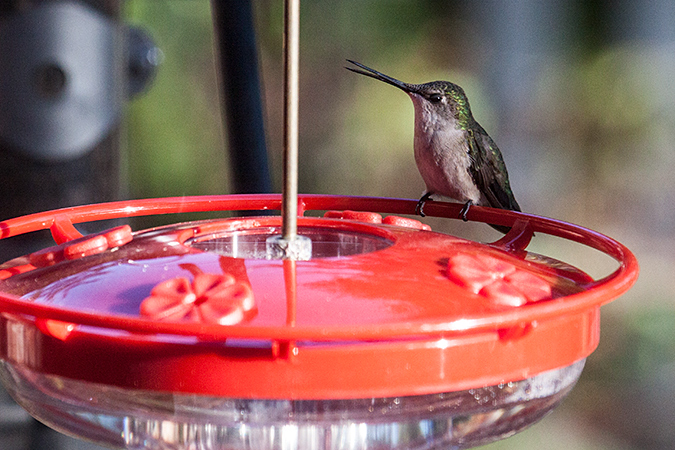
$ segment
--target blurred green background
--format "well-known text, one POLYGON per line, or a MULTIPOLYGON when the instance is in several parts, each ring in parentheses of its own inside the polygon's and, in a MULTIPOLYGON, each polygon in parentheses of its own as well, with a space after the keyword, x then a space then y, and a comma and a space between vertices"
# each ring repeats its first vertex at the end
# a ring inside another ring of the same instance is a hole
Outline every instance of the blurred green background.
MULTIPOLYGON (((632 249, 641 263, 641 277, 631 292, 604 308, 600 348, 590 356, 580 382, 560 408, 529 430, 484 449, 675 449, 675 232, 675 143, 675 1, 565 1, 305 0, 302 4, 300 134, 300 192, 418 198, 425 188, 412 159, 413 109, 409 98, 398 90, 342 69, 348 57, 409 83, 449 79, 465 87, 475 116, 500 146, 508 167, 514 191, 524 211, 576 223, 609 234, 632 249)), ((149 92, 129 104, 127 155, 130 198, 230 193, 228 163, 218 97, 211 15, 208 0, 127 0, 125 7, 126 20, 146 27, 164 54, 164 61, 149 92)), ((268 147, 277 193, 281 187, 282 63, 282 1, 256 0, 254 4, 260 62, 268 147)), ((533 247, 575 264, 598 277, 614 269, 608 261, 581 249, 542 238, 533 247)), ((498 237, 489 227, 432 221, 433 228, 485 241, 498 237)))

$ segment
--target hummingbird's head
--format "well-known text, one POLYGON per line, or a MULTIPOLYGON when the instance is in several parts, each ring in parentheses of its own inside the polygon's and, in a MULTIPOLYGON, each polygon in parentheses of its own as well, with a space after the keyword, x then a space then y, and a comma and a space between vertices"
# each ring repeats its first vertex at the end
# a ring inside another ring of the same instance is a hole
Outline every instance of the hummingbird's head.
POLYGON ((421 84, 413 84, 405 83, 370 68, 355 61, 346 60, 364 70, 347 67, 347 69, 356 73, 371 77, 397 87, 407 93, 411 98, 415 106, 416 112, 421 114, 424 119, 433 122, 453 123, 464 126, 473 120, 468 100, 462 88, 454 83, 443 81, 437 81, 421 84))

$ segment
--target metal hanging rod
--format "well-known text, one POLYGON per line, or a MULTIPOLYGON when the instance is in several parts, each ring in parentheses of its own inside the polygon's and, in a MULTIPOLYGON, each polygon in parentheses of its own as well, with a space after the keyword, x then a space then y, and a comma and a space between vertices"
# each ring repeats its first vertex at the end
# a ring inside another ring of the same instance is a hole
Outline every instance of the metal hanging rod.
POLYGON ((284 142, 283 183, 282 235, 285 240, 293 241, 297 235, 297 205, 298 183, 298 132, 299 88, 299 33, 300 21, 299 0, 285 0, 284 7, 284 37, 283 41, 284 49, 284 142))

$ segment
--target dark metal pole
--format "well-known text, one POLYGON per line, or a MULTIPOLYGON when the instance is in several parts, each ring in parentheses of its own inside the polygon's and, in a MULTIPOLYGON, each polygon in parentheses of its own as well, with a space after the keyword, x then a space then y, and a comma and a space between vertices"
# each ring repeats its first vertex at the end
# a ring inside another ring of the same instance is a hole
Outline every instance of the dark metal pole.
POLYGON ((224 111, 223 119, 228 140, 232 175, 232 188, 235 193, 258 193, 271 192, 272 188, 268 164, 258 71, 258 60, 251 0, 212 0, 211 4, 217 41, 218 59, 220 71, 224 111))

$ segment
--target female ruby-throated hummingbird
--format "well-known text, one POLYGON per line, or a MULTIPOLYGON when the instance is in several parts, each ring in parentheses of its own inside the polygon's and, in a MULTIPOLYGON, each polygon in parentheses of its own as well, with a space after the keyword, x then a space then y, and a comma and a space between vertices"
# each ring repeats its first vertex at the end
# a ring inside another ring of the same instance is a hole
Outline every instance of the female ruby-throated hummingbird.
MULTIPOLYGON (((459 215, 464 221, 471 205, 476 205, 521 211, 511 189, 505 164, 499 148, 473 116, 466 96, 461 86, 445 81, 437 81, 421 84, 408 84, 390 77, 352 60, 346 60, 364 70, 346 67, 350 71, 368 76, 400 88, 412 98, 415 112, 414 157, 420 173, 426 185, 426 191, 417 204, 416 212, 423 216, 424 203, 433 195, 445 196, 466 204, 459 215)), ((500 231, 507 232, 510 227, 492 226, 500 231)))

